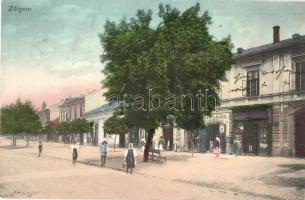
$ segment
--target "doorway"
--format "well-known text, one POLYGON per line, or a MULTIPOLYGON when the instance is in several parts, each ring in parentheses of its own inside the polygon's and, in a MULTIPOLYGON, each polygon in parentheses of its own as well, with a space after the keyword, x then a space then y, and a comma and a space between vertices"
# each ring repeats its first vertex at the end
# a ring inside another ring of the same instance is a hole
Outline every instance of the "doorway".
POLYGON ((304 110, 300 113, 296 114, 295 119, 295 146, 296 156, 299 157, 305 157, 305 122, 305 110, 304 110))
POLYGON ((219 136, 219 128, 220 124, 210 124, 207 126, 208 132, 209 144, 208 142, 209 147, 208 148, 210 152, 213 152, 213 144, 217 136, 218 138, 219 136))

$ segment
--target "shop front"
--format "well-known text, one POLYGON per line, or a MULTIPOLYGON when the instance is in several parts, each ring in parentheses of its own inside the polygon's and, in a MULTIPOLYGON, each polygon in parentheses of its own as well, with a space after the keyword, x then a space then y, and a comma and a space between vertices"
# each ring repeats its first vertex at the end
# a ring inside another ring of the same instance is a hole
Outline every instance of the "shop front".
POLYGON ((233 141, 238 141, 232 145, 234 149, 234 145, 238 145, 240 149, 239 150, 242 154, 257 155, 266 156, 270 154, 271 145, 272 137, 272 108, 255 109, 249 108, 249 109, 243 107, 243 111, 233 111, 233 141))
POLYGON ((220 140, 221 153, 228 154, 232 153, 231 152, 231 134, 230 132, 232 124, 231 111, 226 110, 222 110, 222 111, 213 112, 211 116, 206 118, 205 119, 206 129, 201 130, 200 133, 202 139, 200 139, 201 143, 201 147, 202 151, 207 151, 212 152, 214 142, 217 136, 220 140))

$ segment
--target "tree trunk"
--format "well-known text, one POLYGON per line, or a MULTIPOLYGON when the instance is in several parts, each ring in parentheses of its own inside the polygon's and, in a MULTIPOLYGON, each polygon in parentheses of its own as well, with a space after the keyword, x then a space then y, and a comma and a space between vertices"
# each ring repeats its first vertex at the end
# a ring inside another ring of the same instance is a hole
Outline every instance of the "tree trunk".
POLYGON ((143 162, 148 162, 149 158, 149 151, 152 141, 155 131, 155 129, 153 128, 149 130, 148 133, 147 139, 144 152, 143 162))
POLYGON ((80 144, 83 145, 83 133, 80 133, 80 140, 81 140, 80 144))

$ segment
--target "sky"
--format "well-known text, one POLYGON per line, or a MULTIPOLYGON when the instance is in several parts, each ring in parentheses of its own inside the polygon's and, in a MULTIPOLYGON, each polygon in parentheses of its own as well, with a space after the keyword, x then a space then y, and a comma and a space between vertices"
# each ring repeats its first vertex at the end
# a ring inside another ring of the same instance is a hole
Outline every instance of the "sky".
POLYGON ((135 15, 138 9, 151 9, 153 13, 152 26, 156 26, 160 20, 157 15, 159 3, 168 4, 182 11, 194 5, 198 1, 201 6, 201 12, 208 11, 212 17, 213 24, 209 28, 210 33, 218 40, 231 35, 235 49, 240 47, 245 49, 265 44, 272 42, 272 26, 280 25, 280 39, 290 38, 295 32, 305 36, 305 2, 300 0, 290 1, 277 0, 273 1, 253 0, 129 0, 29 0, 2 0, 1 11, 1 48, 0 105, 6 105, 15 102, 17 98, 24 100, 31 100, 38 109, 44 100, 47 105, 51 105, 66 97, 80 95, 101 87, 101 81, 104 77, 101 71, 104 65, 100 61, 99 56, 104 52, 97 34, 103 33, 106 20, 118 22, 125 16, 128 20, 135 15), (12 6, 26 9, 20 12, 9 11, 12 6))

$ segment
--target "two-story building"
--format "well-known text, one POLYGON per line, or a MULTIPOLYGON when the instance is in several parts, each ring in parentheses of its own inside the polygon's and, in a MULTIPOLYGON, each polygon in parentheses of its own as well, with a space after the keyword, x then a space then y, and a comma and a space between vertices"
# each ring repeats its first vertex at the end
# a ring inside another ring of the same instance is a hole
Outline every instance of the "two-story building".
POLYGON ((226 73, 227 81, 222 83, 220 92, 221 106, 214 112, 212 116, 205 119, 208 129, 208 133, 211 141, 216 136, 221 136, 222 144, 227 153, 231 153, 233 137, 241 140, 241 149, 244 154, 286 156, 305 156, 305 35, 294 34, 290 39, 280 40, 280 27, 276 25, 273 29, 273 43, 268 44, 244 50, 239 48, 234 56, 234 64, 231 69, 226 73))
POLYGON ((62 122, 69 121, 73 121, 74 119, 81 118, 84 112, 85 104, 85 100, 83 96, 79 97, 70 97, 65 99, 63 103, 59 106, 59 121, 62 122))

